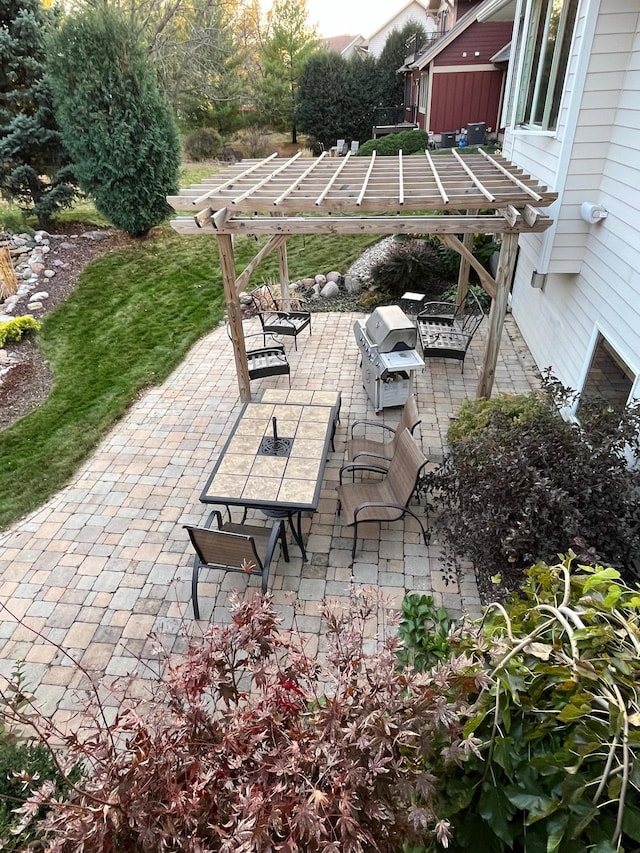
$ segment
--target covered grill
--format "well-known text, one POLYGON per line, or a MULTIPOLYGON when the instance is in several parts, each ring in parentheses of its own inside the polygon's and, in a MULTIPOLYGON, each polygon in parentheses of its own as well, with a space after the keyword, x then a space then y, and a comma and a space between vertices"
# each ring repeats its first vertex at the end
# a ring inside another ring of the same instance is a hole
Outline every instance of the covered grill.
POLYGON ((375 309, 365 320, 355 320, 354 333, 357 345, 361 353, 362 377, 363 385, 377 413, 386 407, 403 405, 412 392, 413 372, 425 364, 416 351, 417 331, 415 326, 398 306, 387 306, 375 309))

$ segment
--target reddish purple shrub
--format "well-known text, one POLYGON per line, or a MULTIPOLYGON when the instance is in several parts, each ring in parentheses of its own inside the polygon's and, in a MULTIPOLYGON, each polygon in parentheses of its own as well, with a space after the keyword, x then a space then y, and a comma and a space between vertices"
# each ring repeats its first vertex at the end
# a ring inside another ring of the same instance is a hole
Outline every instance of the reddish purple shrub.
POLYGON ((88 772, 68 801, 57 803, 40 827, 46 834, 47 850, 56 852, 173 851, 235 853, 295 853, 355 853, 359 851, 400 851, 403 842, 419 843, 431 836, 447 846, 448 825, 434 814, 434 768, 443 766, 443 754, 456 761, 473 746, 461 739, 461 711, 468 692, 476 692, 469 659, 453 661, 428 674, 397 670, 397 637, 364 641, 367 618, 378 613, 379 599, 353 593, 351 610, 336 613, 325 607, 327 651, 322 662, 306 654, 299 634, 280 630, 269 597, 234 602, 232 625, 208 628, 202 640, 193 641, 180 661, 167 660, 151 704, 126 709, 108 726, 98 713, 90 742, 71 735, 65 739, 71 763, 81 758, 88 772))

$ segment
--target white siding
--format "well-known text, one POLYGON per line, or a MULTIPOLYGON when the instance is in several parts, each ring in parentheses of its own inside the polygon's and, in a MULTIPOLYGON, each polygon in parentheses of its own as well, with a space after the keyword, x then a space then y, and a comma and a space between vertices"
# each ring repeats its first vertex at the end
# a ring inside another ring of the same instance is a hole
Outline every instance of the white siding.
POLYGON ((410 20, 421 24, 427 30, 427 20, 425 8, 418 2, 414 2, 406 7, 380 29, 371 35, 367 41, 369 53, 375 57, 379 57, 384 47, 386 40, 394 29, 402 29, 410 20))
MULTIPOLYGON (((604 334, 637 375, 640 371, 640 4, 626 0, 605 0, 599 6, 594 35, 582 91, 574 90, 579 106, 576 115, 575 135, 568 126, 555 139, 541 138, 527 150, 530 135, 514 133, 509 157, 523 167, 561 192, 550 245, 547 238, 522 238, 512 301, 513 313, 540 369, 550 366, 562 381, 580 390, 591 356, 590 348, 596 330, 604 334), (602 204, 609 216, 595 225, 589 225, 580 218, 580 206, 584 201, 602 204), (546 248, 549 271, 544 291, 530 287, 531 271, 539 268, 546 248), (550 158, 556 155, 556 185, 545 177, 553 168, 547 160, 542 171, 537 170, 542 154, 550 158)), ((572 67, 579 69, 578 56, 573 56, 572 67)))

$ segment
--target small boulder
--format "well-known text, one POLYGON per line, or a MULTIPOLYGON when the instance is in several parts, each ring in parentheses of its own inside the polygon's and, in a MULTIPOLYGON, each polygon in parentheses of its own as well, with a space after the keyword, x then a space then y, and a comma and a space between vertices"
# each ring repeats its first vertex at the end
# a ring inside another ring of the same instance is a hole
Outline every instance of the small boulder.
POLYGON ((45 269, 43 273, 45 277, 49 279, 53 278, 56 274, 55 270, 49 269, 45 269))
POLYGON ((320 296, 325 299, 329 299, 337 297, 339 294, 339 288, 337 282, 331 281, 325 284, 320 291, 320 296))
POLYGON ((346 291, 350 294, 356 294, 360 293, 363 288, 363 284, 361 280, 354 276, 350 276, 348 275, 344 277, 344 284, 346 291))
POLYGON ((317 274, 319 275, 316 275, 314 280, 315 284, 319 284, 321 286, 325 284, 327 280, 325 275, 321 274, 317 274))
POLYGON ((340 273, 336 271, 330 271, 326 276, 327 282, 332 282, 339 283, 342 277, 340 273))
POLYGON ((49 293, 46 291, 40 291, 35 293, 30 297, 30 301, 42 301, 49 298, 49 293))

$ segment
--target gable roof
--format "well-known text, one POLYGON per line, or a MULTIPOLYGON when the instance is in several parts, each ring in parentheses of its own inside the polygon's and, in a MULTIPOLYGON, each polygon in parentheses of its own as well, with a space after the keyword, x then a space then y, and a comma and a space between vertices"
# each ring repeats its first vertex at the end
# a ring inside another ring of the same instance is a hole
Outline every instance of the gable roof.
POLYGON ((339 35, 327 38, 323 40, 326 51, 327 50, 341 54, 346 53, 350 48, 354 48, 360 45, 365 41, 362 35, 344 35, 339 35))
POLYGON ((495 0, 484 0, 484 2, 478 4, 471 9, 456 22, 449 32, 444 35, 431 45, 414 61, 398 70, 405 71, 411 69, 422 69, 427 65, 445 49, 449 45, 482 16, 483 11, 494 5, 495 0))

